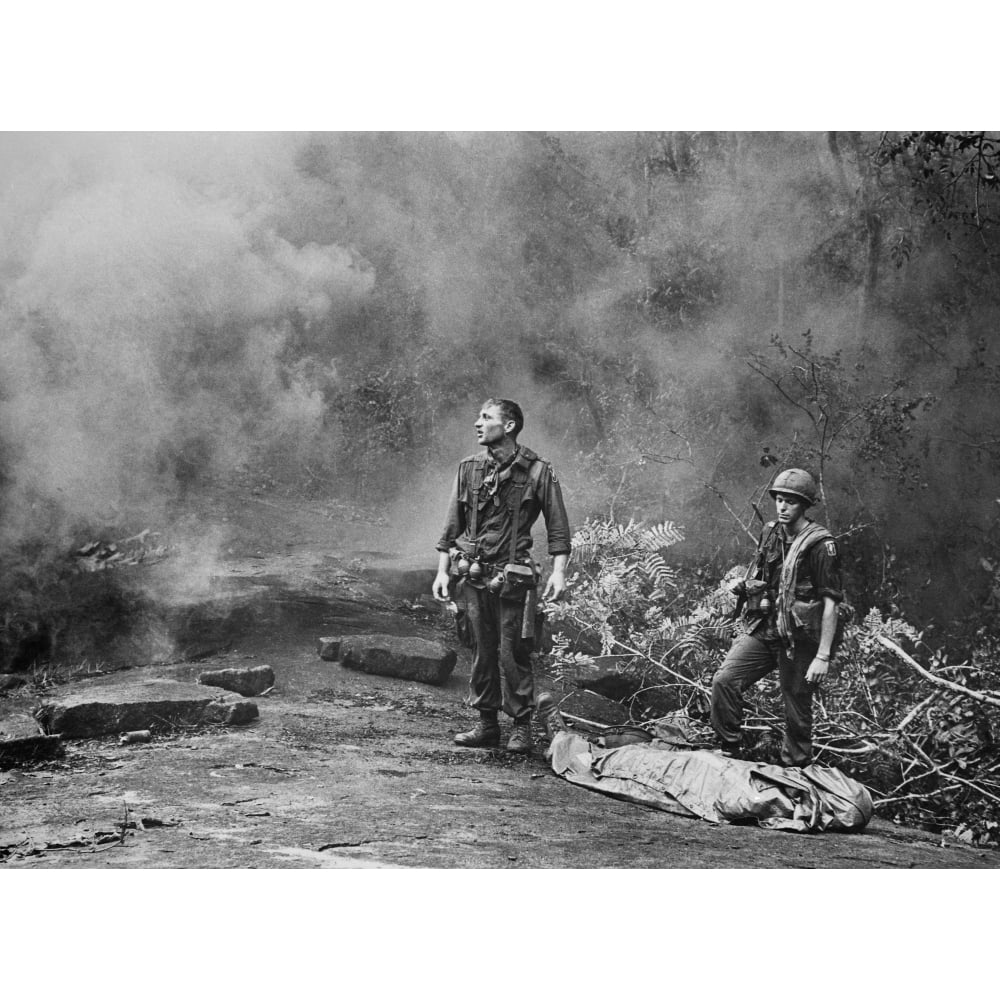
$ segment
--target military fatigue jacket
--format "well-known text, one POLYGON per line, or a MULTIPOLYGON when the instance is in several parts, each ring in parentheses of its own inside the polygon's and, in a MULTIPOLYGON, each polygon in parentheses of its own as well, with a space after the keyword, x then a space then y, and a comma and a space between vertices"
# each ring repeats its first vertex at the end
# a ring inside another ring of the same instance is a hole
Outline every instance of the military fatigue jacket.
POLYGON ((503 564, 509 560, 514 497, 518 479, 525 479, 518 516, 516 553, 518 560, 525 559, 532 547, 531 529, 539 515, 544 515, 550 555, 568 554, 571 550, 571 534, 559 483, 550 463, 541 459, 530 449, 520 446, 512 462, 500 468, 485 451, 462 459, 452 490, 444 528, 436 549, 447 553, 453 546, 486 562, 503 564), (475 539, 471 537, 472 509, 477 484, 479 488, 475 539))

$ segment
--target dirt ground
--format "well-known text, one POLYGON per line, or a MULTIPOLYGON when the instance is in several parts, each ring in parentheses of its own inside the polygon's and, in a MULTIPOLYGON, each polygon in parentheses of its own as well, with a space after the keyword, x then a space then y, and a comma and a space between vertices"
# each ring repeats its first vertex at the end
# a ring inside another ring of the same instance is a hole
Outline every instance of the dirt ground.
MULTIPOLYGON (((451 735, 471 722, 462 702, 468 679, 468 652, 460 648, 458 668, 443 688, 357 673, 317 658, 316 641, 321 636, 374 631, 442 638, 446 623, 431 603, 405 594, 421 574, 380 576, 380 526, 344 521, 327 504, 249 495, 214 497, 198 514, 227 534, 224 582, 231 592, 253 602, 254 613, 198 662, 132 667, 128 678, 167 677, 189 680, 205 669, 270 664, 277 676, 275 690, 257 699, 261 718, 250 726, 173 731, 145 744, 120 746, 116 738, 67 742, 65 757, 0 772, 0 863, 9 868, 301 868, 329 867, 518 868, 941 868, 998 867, 999 854, 875 820, 864 834, 807 836, 684 819, 589 792, 555 777, 542 756, 543 736, 531 758, 453 746, 451 735)), ((7 710, 37 705, 38 692, 24 691, 0 703, 7 710)))

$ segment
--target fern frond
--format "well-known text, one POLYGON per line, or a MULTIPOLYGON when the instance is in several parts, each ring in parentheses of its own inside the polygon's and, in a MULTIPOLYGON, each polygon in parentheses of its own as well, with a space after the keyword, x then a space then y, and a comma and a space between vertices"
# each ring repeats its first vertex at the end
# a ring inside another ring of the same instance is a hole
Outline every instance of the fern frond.
POLYGON ((669 566, 658 552, 653 552, 645 555, 639 563, 639 567, 646 578, 654 587, 656 591, 664 593, 669 589, 676 589, 677 583, 677 573, 675 569, 669 566))
POLYGON ((666 548, 684 540, 683 530, 671 521, 666 521, 661 524, 651 526, 644 529, 639 537, 639 544, 643 549, 654 552, 666 548))

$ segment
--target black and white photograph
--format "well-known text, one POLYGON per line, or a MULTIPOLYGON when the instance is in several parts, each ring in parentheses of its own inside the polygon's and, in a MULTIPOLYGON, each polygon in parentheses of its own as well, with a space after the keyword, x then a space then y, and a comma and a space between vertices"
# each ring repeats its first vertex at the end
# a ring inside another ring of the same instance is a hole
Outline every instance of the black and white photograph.
MULTIPOLYGON (((462 976, 424 979, 438 994, 507 995, 476 987, 482 939, 527 921, 571 951, 589 937, 627 943, 627 920, 640 920, 629 962, 655 942, 655 915, 721 933, 760 901, 767 921, 808 902, 828 938, 856 906, 902 908, 925 886, 955 901, 940 879, 1000 864, 1000 131, 888 129, 879 124, 982 124, 982 109, 961 112, 782 106, 758 117, 688 109, 674 73, 650 104, 621 98, 627 55, 607 66, 616 86, 600 104, 601 62, 547 61, 549 34, 497 28, 518 59, 489 47, 456 46, 453 64, 418 73, 420 41, 318 83, 318 36, 270 63, 262 36, 211 71, 211 37, 187 23, 191 92, 171 48, 146 51, 136 33, 92 52, 95 76, 65 73, 40 111, 10 114, 0 135, 0 873, 16 891, 71 912, 99 898, 135 933, 144 916, 201 940, 227 928, 224 955, 273 922, 283 943, 322 949, 309 907, 327 907, 366 965, 394 967, 395 995, 435 927, 453 927, 462 976), (384 912, 415 928, 410 949, 392 952, 384 912), (502 114, 503 71, 531 76, 502 114), (140 109, 102 114, 125 99, 132 79, 140 109), (896 905, 880 872, 901 871, 896 905), (153 915, 161 885, 174 913, 153 915), (577 83, 563 114, 556 95, 577 83)), ((798 50, 766 80, 794 90, 807 57, 798 50)), ((723 101, 744 103, 730 78, 723 101)))
POLYGON ((996 317, 1000 135, 986 132, 824 132, 12 134, 3 135, 3 400, 2 863, 13 866, 559 868, 743 866, 994 867, 1000 835, 1000 682, 995 624, 1000 581, 996 317))

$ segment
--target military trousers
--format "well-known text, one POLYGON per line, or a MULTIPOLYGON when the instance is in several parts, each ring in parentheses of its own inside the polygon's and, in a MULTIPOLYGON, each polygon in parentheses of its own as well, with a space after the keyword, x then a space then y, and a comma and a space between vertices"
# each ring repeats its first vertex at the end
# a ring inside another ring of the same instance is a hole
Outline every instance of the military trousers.
POLYGON ((529 718, 533 707, 534 685, 531 657, 534 645, 533 640, 521 638, 525 600, 509 600, 464 581, 458 596, 463 603, 474 645, 468 706, 481 711, 503 711, 514 719, 524 721, 529 718))
POLYGON ((740 744, 742 723, 746 706, 744 696, 746 689, 777 668, 784 703, 785 731, 781 754, 782 763, 788 766, 805 767, 812 760, 812 689, 804 678, 818 648, 815 644, 797 641, 791 654, 779 639, 766 639, 744 634, 735 640, 713 680, 711 704, 711 719, 713 727, 722 742, 734 746, 740 744))

